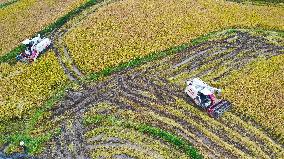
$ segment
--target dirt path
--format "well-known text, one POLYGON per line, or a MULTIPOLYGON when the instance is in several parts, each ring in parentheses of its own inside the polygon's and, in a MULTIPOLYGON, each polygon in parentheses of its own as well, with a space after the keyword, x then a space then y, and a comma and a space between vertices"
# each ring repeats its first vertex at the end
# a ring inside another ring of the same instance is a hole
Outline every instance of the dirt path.
POLYGON ((86 9, 78 15, 69 21, 61 27, 55 30, 51 33, 50 37, 53 43, 53 45, 52 49, 55 53, 59 61, 59 62, 68 78, 72 81, 77 81, 78 83, 78 79, 79 79, 84 76, 84 75, 73 61, 71 56, 66 45, 63 40, 65 35, 66 34, 73 29, 83 22, 84 19, 88 16, 95 13, 96 10, 100 7, 108 4, 114 2, 114 0, 108 0, 98 3, 98 4, 86 9))

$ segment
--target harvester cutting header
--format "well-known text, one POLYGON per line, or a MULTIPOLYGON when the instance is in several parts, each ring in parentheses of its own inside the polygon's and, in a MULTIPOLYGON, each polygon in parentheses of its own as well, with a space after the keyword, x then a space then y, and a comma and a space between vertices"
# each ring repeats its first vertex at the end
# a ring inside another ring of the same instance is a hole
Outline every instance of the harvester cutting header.
POLYGON ((216 91, 219 95, 221 92, 221 90, 210 86, 208 85, 200 79, 198 78, 194 78, 187 81, 186 82, 187 86, 185 90, 185 93, 193 99, 196 105, 207 111, 207 112, 211 117, 218 118, 227 110, 231 107, 231 103, 229 101, 217 99, 215 95, 214 94, 216 91))
POLYGON ((20 54, 16 57, 17 61, 20 61, 30 63, 35 61, 39 56, 41 54, 48 49, 48 48, 51 44, 51 40, 48 38, 41 38, 39 33, 38 36, 31 39, 27 39, 22 42, 26 47, 26 50, 20 54))

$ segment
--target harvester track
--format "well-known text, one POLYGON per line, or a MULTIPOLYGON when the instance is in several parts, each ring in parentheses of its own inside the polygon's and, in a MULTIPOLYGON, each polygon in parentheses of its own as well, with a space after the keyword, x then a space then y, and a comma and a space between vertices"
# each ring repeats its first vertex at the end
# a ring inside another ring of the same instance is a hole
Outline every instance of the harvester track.
MULTIPOLYGON (((183 92, 183 85, 182 81, 193 76, 202 77, 206 77, 212 72, 224 66, 228 67, 223 73, 212 79, 220 80, 229 74, 231 70, 240 69, 259 56, 266 58, 283 54, 284 47, 276 46, 271 44, 264 38, 253 36, 246 32, 238 31, 237 32, 222 39, 205 42, 187 49, 176 54, 164 58, 159 61, 154 61, 138 67, 125 70, 114 74, 92 85, 86 86, 79 91, 70 91, 63 101, 60 102, 51 110, 52 114, 49 120, 57 120, 56 124, 61 125, 62 131, 60 138, 54 138, 52 142, 48 143, 46 151, 42 155, 46 158, 66 157, 75 155, 87 158, 94 151, 98 152, 99 147, 104 146, 108 148, 125 146, 134 151, 138 151, 143 152, 143 145, 138 145, 127 140, 123 143, 115 143, 106 141, 92 142, 96 139, 85 139, 83 134, 99 127, 83 127, 82 122, 83 114, 92 108, 96 108, 99 103, 108 103, 115 106, 115 111, 107 108, 100 113, 123 117, 123 112, 130 111, 137 115, 136 122, 147 123, 181 136, 196 146, 204 156, 210 158, 249 158, 253 157, 260 158, 281 158, 284 154, 284 150, 282 146, 268 134, 260 129, 257 123, 248 123, 243 119, 234 111, 226 112, 224 117, 219 120, 214 120, 201 110, 193 106, 192 102, 189 101, 187 96, 183 92), (71 153, 66 147, 75 141, 75 152, 71 153), (70 131, 66 127, 66 120, 72 120, 74 123, 70 131), (199 72, 198 71, 202 66, 216 61, 216 65, 205 68, 199 72), (182 74, 188 74, 185 78, 182 74), (171 82, 174 78, 177 82, 171 82), (48 155, 52 153, 52 157, 48 155)), ((132 158, 124 153, 112 155, 122 156, 132 158)), ((149 153, 154 155, 154 153, 145 149, 145 154, 149 153)), ((117 141, 125 141, 122 139, 117 139, 117 141)))
POLYGON ((80 78, 84 76, 84 75, 80 70, 72 59, 67 47, 63 40, 65 35, 66 34, 81 23, 85 18, 92 14, 100 7, 108 4, 114 2, 114 0, 107 0, 102 2, 101 2, 96 5, 93 6, 84 10, 83 12, 76 16, 61 27, 56 29, 51 33, 50 37, 52 41, 54 44, 52 48, 52 49, 55 53, 59 61, 59 62, 63 69, 69 80, 78 82, 80 78))

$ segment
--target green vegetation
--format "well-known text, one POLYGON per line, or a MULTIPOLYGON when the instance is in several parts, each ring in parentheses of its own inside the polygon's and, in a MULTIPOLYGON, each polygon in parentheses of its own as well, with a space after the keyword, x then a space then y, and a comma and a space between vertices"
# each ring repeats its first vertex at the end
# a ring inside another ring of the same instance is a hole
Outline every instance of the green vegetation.
MULTIPOLYGON (((52 132, 47 132, 39 134, 32 134, 32 131, 34 131, 37 124, 43 124, 39 122, 41 122, 43 115, 43 113, 51 109, 65 94, 65 90, 71 87, 73 85, 71 84, 62 87, 57 89, 57 93, 46 101, 42 106, 42 107, 37 108, 31 116, 30 118, 25 119, 25 121, 21 127, 19 127, 19 125, 14 128, 13 133, 6 134, 2 133, 1 132, 0 139, 0 146, 5 143, 9 143, 8 149, 4 150, 8 153, 17 152, 19 148, 19 145, 20 141, 24 141, 25 145, 28 149, 28 153, 32 154, 36 154, 42 150, 42 144, 50 140, 52 136, 57 135, 60 133, 60 129, 56 128, 51 131, 52 132)), ((4 122, 6 126, 6 127, 12 125, 14 121, 9 121, 8 123, 4 122)), ((1 127, 5 127, 2 122, 0 126, 1 127)))
POLYGON ((22 52, 26 49, 25 45, 20 45, 8 53, 2 56, 0 56, 0 64, 3 63, 7 62, 10 63, 15 63, 15 60, 17 59, 15 59, 18 54, 22 52))
POLYGON ((96 115, 94 116, 88 116, 84 118, 84 122, 87 126, 93 124, 99 125, 102 122, 110 122, 113 124, 118 124, 118 126, 123 126, 127 128, 132 128, 142 133, 146 133, 154 137, 157 137, 162 139, 174 145, 179 149, 183 150, 188 156, 194 159, 199 159, 203 157, 197 152, 197 151, 194 147, 185 140, 170 133, 159 128, 154 127, 146 124, 141 124, 133 123, 129 121, 120 120, 112 116, 96 115))

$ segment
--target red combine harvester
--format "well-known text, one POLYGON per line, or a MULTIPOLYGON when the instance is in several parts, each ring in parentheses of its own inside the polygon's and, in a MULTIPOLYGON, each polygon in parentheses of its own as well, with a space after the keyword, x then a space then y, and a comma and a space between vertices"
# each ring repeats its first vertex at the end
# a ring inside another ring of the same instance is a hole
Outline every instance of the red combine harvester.
POLYGON ((229 102, 230 101, 217 99, 215 95, 214 94, 216 91, 219 95, 221 92, 221 90, 210 86, 208 85, 200 79, 198 78, 194 78, 187 81, 186 82, 187 86, 185 90, 185 93, 194 100, 195 104, 203 109, 207 111, 208 114, 212 117, 217 119, 218 118, 227 110, 231 107, 231 103, 229 102))

